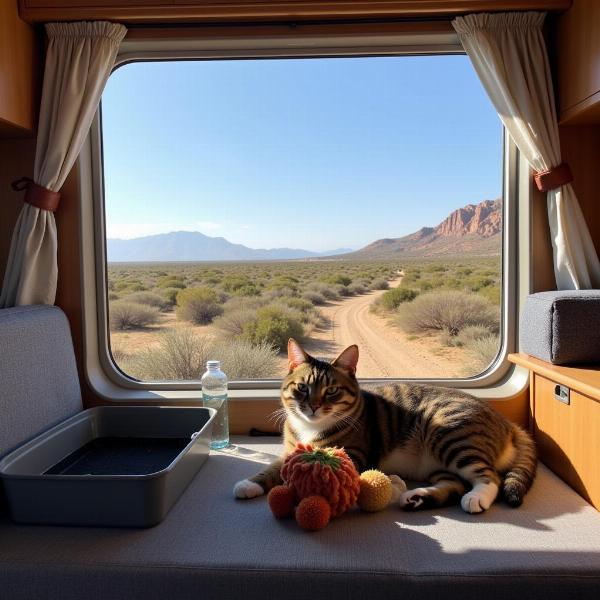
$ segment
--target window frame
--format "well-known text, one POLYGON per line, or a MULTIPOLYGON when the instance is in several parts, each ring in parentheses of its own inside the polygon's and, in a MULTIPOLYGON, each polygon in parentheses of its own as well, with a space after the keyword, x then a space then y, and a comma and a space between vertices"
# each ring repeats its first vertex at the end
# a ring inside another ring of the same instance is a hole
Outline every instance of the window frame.
MULTIPOLYGON (((101 396, 112 401, 126 396, 127 400, 188 399, 192 390, 197 394, 200 387, 199 379, 191 381, 138 381, 129 377, 118 368, 110 352, 110 333, 108 329, 106 241, 101 108, 100 104, 79 161, 80 189, 84 206, 81 221, 84 294, 84 336, 86 352, 86 376, 92 387, 101 396), (92 243, 85 231, 93 233, 92 243)), ((168 36, 153 37, 124 41, 112 72, 135 61, 204 60, 316 57, 465 54, 455 34, 446 32, 441 33, 434 28, 433 32, 377 34, 312 37, 306 38, 302 34, 279 36, 267 39, 248 36, 203 39, 196 36, 184 36, 183 42, 168 36)), ((501 347, 497 358, 485 371, 474 377, 449 379, 397 378, 360 379, 363 384, 411 381, 462 389, 485 396, 505 397, 521 390, 527 384, 523 374, 507 361, 508 354, 517 350, 517 311, 522 295, 524 271, 518 267, 523 258, 518 238, 528 234, 520 229, 518 218, 518 196, 529 195, 529 188, 519 175, 523 170, 520 157, 514 143, 504 133, 503 151, 502 195, 503 199, 501 347)), ((231 396, 239 398, 274 398, 279 396, 280 380, 263 380, 237 381, 230 384, 231 396)))

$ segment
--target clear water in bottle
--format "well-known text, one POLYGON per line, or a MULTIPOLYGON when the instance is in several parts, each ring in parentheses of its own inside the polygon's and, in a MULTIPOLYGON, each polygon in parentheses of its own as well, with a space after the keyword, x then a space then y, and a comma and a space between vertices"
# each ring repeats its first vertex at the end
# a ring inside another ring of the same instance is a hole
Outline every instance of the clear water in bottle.
POLYGON ((213 422, 212 433, 211 448, 216 449, 224 448, 229 445, 228 410, 227 377, 220 369, 220 361, 208 361, 206 366, 207 370, 201 378, 203 406, 213 408, 218 411, 213 422))

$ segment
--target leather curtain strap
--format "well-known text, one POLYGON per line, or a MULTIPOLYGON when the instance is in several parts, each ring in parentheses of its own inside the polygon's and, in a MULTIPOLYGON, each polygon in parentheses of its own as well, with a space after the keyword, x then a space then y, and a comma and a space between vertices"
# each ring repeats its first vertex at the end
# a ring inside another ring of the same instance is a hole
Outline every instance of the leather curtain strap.
POLYGON ((537 172, 534 176, 535 183, 540 191, 544 192, 561 187, 561 186, 573 181, 573 176, 569 166, 566 162, 561 164, 547 171, 537 172))
POLYGON ((61 196, 60 192, 54 192, 35 183, 31 178, 25 177, 11 183, 13 191, 21 191, 25 190, 25 194, 23 201, 37 208, 54 212, 58 207, 61 196))

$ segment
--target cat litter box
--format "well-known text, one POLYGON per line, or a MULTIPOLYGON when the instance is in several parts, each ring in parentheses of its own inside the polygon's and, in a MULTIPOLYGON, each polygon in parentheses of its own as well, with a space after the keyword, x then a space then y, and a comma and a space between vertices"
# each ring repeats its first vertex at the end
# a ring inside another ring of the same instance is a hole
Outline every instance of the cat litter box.
POLYGON ((119 407, 109 406, 85 410, 36 437, 0 460, 0 474, 13 521, 24 523, 64 525, 142 527, 154 526, 162 520, 208 458, 214 409, 200 407, 119 407))

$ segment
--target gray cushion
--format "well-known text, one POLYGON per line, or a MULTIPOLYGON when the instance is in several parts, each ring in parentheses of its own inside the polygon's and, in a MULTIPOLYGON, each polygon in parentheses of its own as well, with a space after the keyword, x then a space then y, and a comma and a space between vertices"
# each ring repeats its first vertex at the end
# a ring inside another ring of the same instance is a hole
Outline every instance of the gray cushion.
POLYGON ((0 310, 0 457, 31 437, 83 409, 69 324, 63 312, 58 307, 34 305, 0 310))
POLYGON ((334 521, 324 530, 313 534, 300 530, 294 520, 276 520, 269 511, 264 497, 246 502, 232 498, 232 484, 254 472, 280 448, 267 438, 234 440, 238 447, 226 453, 214 453, 161 525, 146 530, 20 526, 0 520, 0 597, 15 600, 38 598, 46 600, 229 600, 302 599, 355 600, 396 598, 400 600, 469 600, 517 598, 551 600, 560 598, 597 599, 600 586, 600 514, 543 466, 521 509, 511 509, 499 502, 482 515, 469 515, 454 507, 409 514, 394 507, 372 515, 354 510, 334 521))
POLYGON ((524 352, 554 364, 592 363, 600 361, 600 290, 580 290, 576 291, 555 291, 532 294, 526 300, 521 314, 520 325, 521 347, 524 352))

